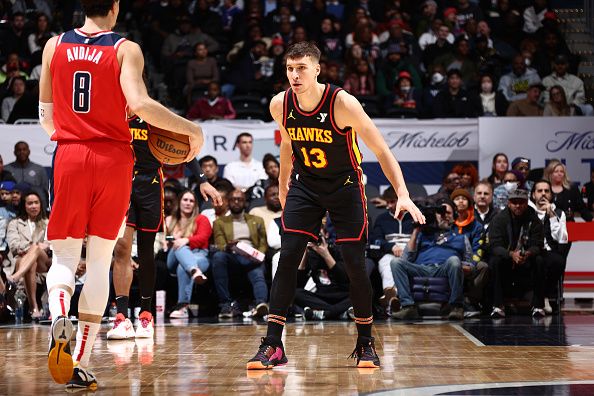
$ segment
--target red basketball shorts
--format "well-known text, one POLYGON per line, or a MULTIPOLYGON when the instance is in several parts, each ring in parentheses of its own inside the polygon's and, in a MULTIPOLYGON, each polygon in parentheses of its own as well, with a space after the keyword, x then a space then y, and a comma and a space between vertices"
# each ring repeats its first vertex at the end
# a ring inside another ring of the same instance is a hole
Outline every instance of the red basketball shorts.
POLYGON ((54 154, 52 182, 50 190, 51 202, 51 212, 47 232, 48 240, 66 239, 68 237, 81 239, 88 235, 92 235, 106 239, 115 240, 125 218, 129 204, 132 182, 134 158, 131 146, 113 141, 89 142, 77 142, 59 143, 54 154))

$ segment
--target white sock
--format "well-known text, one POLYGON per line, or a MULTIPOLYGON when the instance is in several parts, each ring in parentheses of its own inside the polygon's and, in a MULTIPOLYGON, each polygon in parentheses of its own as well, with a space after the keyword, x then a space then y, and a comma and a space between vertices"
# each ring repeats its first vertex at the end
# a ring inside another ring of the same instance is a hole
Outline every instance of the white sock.
POLYGON ((68 317, 68 313, 70 308, 71 295, 65 288, 55 287, 49 292, 48 298, 48 302, 49 308, 53 322, 59 316, 64 316, 68 317))
POLYGON ((86 369, 88 367, 91 353, 98 332, 101 324, 82 321, 78 321, 78 330, 76 338, 76 346, 73 355, 73 359, 77 362, 79 366, 86 369))

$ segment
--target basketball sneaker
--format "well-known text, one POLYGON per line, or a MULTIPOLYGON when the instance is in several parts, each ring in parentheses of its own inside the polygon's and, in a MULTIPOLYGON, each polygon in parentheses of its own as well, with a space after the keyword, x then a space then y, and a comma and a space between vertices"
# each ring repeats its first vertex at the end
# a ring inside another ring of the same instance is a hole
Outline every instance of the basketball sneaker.
POLYGON ((380 368, 380 361, 375 349, 374 342, 374 337, 365 337, 359 336, 357 342, 357 344, 353 352, 348 358, 356 359, 356 364, 358 368, 380 368))
POLYGON ((113 328, 107 332, 107 340, 120 340, 134 338, 135 334, 133 326, 130 320, 120 313, 118 313, 115 319, 113 328))
POLYGON ((284 348, 282 343, 274 345, 272 343, 266 336, 261 339, 261 344, 255 356, 247 362, 246 368, 249 370, 255 370, 272 369, 273 367, 287 364, 288 360, 284 352, 284 348))
POLYGON ((91 390, 93 391, 97 389, 97 381, 95 376, 87 369, 81 367, 75 366, 72 376, 70 380, 66 385, 66 390, 69 392, 74 392, 85 389, 91 390))
POLYGON ((142 311, 139 316, 139 321, 138 325, 136 329, 135 336, 137 338, 153 338, 154 334, 153 318, 151 313, 147 311, 142 311))
POLYGON ((179 319, 185 319, 189 318, 189 310, 187 304, 177 304, 171 312, 169 316, 170 318, 179 319))
POLYGON ((48 355, 48 367, 51 375, 55 382, 61 384, 66 384, 72 376, 73 370, 73 361, 70 346, 70 342, 74 329, 71 321, 66 316, 59 316, 52 324, 50 331, 50 343, 48 355))

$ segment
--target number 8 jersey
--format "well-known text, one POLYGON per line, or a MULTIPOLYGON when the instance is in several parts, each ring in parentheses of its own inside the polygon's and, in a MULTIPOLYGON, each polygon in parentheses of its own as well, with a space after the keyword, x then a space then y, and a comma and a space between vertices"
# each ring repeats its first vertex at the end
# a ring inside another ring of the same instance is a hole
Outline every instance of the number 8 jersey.
POLYGON ((283 113, 283 124, 291 140, 293 152, 293 166, 295 172, 304 176, 312 176, 327 179, 335 179, 358 170, 362 160, 362 156, 358 146, 356 133, 350 126, 342 130, 336 125, 334 113, 334 104, 337 95, 341 88, 327 83, 321 100, 313 111, 307 112, 299 108, 296 94, 289 88, 285 93, 283 113))
POLYGON ((74 141, 98 141, 113 140, 128 143, 132 142, 127 120, 126 101, 120 85, 120 67, 117 57, 118 46, 126 39, 110 31, 106 31, 88 34, 76 28, 59 36, 50 66, 52 78, 52 92, 54 104, 54 123, 56 131, 50 139, 61 142, 74 141))

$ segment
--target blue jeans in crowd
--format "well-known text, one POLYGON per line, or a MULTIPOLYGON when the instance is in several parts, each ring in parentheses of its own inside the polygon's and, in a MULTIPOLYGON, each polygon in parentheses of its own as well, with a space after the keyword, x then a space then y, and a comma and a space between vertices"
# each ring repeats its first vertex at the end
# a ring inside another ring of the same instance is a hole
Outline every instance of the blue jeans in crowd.
POLYGON ((463 284, 464 276, 461 261, 457 256, 452 256, 446 260, 443 264, 431 264, 421 265, 410 262, 402 258, 394 258, 391 262, 391 268, 400 301, 402 307, 414 305, 414 300, 412 296, 412 291, 410 281, 413 277, 447 277, 451 292, 449 301, 450 305, 462 306, 463 302, 463 284))
POLYGON ((175 249, 173 247, 168 251, 167 260, 167 266, 170 273, 176 273, 178 282, 178 303, 184 303, 189 304, 191 299, 193 287, 193 282, 191 276, 192 269, 198 268, 204 273, 208 270, 209 266, 208 256, 208 250, 204 249, 190 249, 188 245, 175 249))
POLYGON ((212 261, 212 270, 215 286, 219 299, 219 305, 223 306, 232 302, 233 300, 229 291, 229 274, 230 270, 246 272, 253 289, 253 293, 257 304, 268 301, 268 291, 264 276, 263 265, 255 263, 245 257, 230 253, 219 251, 214 254, 212 261))

